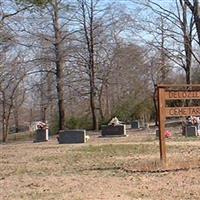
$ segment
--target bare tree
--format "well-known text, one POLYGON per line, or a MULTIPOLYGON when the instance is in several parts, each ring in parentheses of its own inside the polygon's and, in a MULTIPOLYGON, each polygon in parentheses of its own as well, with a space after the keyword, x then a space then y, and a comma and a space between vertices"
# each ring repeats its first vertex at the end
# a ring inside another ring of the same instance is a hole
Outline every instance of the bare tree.
POLYGON ((72 18, 69 11, 68 2, 64 2, 60 0, 44 1, 45 6, 36 10, 33 14, 32 24, 38 28, 36 29, 28 28, 24 25, 24 32, 32 36, 33 40, 30 46, 36 54, 31 60, 41 68, 37 71, 44 73, 47 78, 49 73, 53 74, 56 78, 51 81, 55 81, 55 85, 57 98, 58 116, 58 129, 62 131, 65 127, 65 118, 64 91, 66 76, 67 72, 67 59, 69 51, 67 45, 71 42, 67 40, 72 34, 67 28, 71 22, 72 18), (33 21, 35 17, 39 21, 33 21))
POLYGON ((53 4, 52 3, 53 11, 52 16, 54 32, 55 41, 54 45, 55 55, 56 75, 56 84, 58 101, 59 119, 59 130, 63 130, 65 126, 65 119, 64 100, 64 96, 63 79, 64 71, 63 73, 64 63, 62 53, 62 43, 63 39, 61 30, 61 26, 59 22, 59 11, 58 2, 59 1, 55 0, 53 4))
POLYGON ((16 100, 17 92, 17 91, 21 84, 26 74, 25 74, 23 69, 19 66, 19 62, 18 61, 19 57, 18 56, 13 59, 8 63, 7 61, 1 69, 0 80, 0 92, 1 96, 0 100, 2 107, 2 118, 1 123, 2 121, 3 142, 6 142, 9 130, 9 123, 12 110, 14 107, 14 101, 16 100))
MULTIPOLYGON (((191 84, 191 76, 192 60, 194 57, 198 62, 198 55, 195 51, 193 47, 195 44, 194 20, 193 17, 187 8, 186 3, 182 0, 176 0, 176 10, 172 11, 164 6, 164 5, 155 1, 149 0, 144 5, 152 10, 154 14, 160 17, 165 20, 165 26, 160 26, 161 33, 157 33, 158 26, 153 30, 146 30, 151 34, 157 34, 158 38, 163 32, 166 41, 163 47, 162 42, 158 42, 156 37, 153 38, 153 41, 147 43, 154 45, 153 46, 158 49, 159 49, 161 46, 165 53, 165 57, 171 60, 171 63, 176 66, 180 66, 185 72, 185 77, 186 83, 191 84)), ((146 22, 154 25, 157 23, 150 20, 146 22)))
POLYGON ((184 0, 185 4, 189 7, 193 15, 194 19, 194 20, 196 27, 198 38, 198 43, 200 47, 200 7, 199 0, 193 0, 193 5, 192 2, 188 0, 184 0))
MULTIPOLYGON (((24 81, 22 80, 20 84, 17 88, 13 97, 13 107, 12 111, 14 118, 15 129, 15 133, 18 133, 20 130, 20 123, 19 119, 20 115, 20 110, 25 100, 26 92, 26 88, 24 86, 24 81)), ((15 79, 14 81, 13 79, 14 84, 17 84, 15 79)))
MULTIPOLYGON (((82 27, 81 28, 84 37, 82 42, 86 43, 83 45, 87 53, 85 55, 85 66, 87 70, 87 73, 89 77, 89 87, 90 105, 92 117, 92 123, 93 129, 98 129, 97 110, 96 99, 97 95, 96 84, 96 72, 97 66, 95 62, 96 50, 95 52, 96 47, 97 35, 99 24, 94 18, 98 18, 97 13, 99 12, 97 8, 97 6, 99 2, 98 0, 78 0, 78 7, 79 7, 81 11, 79 16, 78 17, 82 27)), ((102 18, 102 13, 101 16, 102 18)))

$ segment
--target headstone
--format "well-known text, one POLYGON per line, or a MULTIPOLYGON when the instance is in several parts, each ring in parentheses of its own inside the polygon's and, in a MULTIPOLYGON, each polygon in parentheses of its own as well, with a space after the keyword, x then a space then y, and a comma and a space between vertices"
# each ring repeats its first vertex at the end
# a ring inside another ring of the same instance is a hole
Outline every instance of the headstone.
POLYGON ((145 123, 144 127, 147 129, 149 129, 149 125, 150 127, 149 123, 145 123))
POLYGON ((81 143, 85 143, 87 139, 86 132, 86 130, 61 130, 60 132, 59 130, 59 135, 58 140, 59 144, 66 144, 81 143))
POLYGON ((200 136, 200 124, 198 124, 197 129, 198 136, 200 136))
POLYGON ((159 129, 157 129, 156 132, 156 137, 159 138, 159 129))
POLYGON ((43 142, 48 141, 48 129, 37 129, 36 132, 35 138, 34 142, 43 142))
POLYGON ((114 125, 109 125, 107 126, 102 126, 101 129, 102 129, 101 132, 102 136, 126 136, 126 125, 118 125, 112 126, 114 125))
POLYGON ((139 129, 140 128, 140 124, 139 121, 132 121, 131 124, 131 128, 134 129, 139 129))
POLYGON ((188 137, 193 137, 198 136, 197 127, 195 126, 186 126, 185 129, 185 136, 188 137))

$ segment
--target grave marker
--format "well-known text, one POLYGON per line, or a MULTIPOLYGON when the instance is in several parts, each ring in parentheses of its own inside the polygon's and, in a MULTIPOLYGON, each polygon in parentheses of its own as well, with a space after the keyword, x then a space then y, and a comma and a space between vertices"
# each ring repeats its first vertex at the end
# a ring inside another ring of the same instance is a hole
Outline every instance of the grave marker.
POLYGON ((114 125, 116 126, 112 125, 108 125, 106 126, 102 126, 101 129, 102 129, 101 132, 102 136, 126 136, 126 125, 114 125))
POLYGON ((131 128, 134 129, 139 129, 140 128, 140 124, 138 120, 134 121, 132 121, 131 124, 131 128))
POLYGON ((66 144, 81 143, 85 143, 87 141, 86 134, 86 130, 81 130, 81 129, 79 130, 63 130, 59 131, 59 135, 58 140, 59 144, 66 144))
POLYGON ((36 132, 34 143, 39 142, 44 142, 48 141, 48 129, 37 129, 36 132))

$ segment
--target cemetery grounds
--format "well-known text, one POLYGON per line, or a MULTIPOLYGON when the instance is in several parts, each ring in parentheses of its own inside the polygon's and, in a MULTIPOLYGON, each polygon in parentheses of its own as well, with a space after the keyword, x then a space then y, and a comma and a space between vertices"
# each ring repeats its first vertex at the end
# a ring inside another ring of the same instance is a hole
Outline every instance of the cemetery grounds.
MULTIPOLYGON (((161 167, 159 163, 159 143, 155 136, 155 129, 138 131, 128 130, 128 137, 121 137, 103 138, 99 137, 100 133, 90 132, 90 140, 85 144, 76 144, 72 145, 66 144, 58 144, 55 137, 51 138, 50 141, 41 143, 33 143, 31 138, 26 141, 14 141, 4 145, 0 143, 0 199, 5 200, 30 200, 34 199, 41 200, 53 199, 60 200, 142 200, 183 200, 187 199, 196 200, 200 200, 200 138, 185 138, 179 134, 167 139, 167 154, 168 162, 165 168, 161 167)), ((173 134, 181 130, 173 129, 173 134)))

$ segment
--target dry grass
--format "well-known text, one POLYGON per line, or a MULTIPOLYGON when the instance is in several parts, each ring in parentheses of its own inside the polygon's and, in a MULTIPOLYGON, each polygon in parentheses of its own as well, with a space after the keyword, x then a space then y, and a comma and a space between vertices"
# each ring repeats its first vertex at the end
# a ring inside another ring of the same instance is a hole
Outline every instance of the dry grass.
POLYGON ((159 146, 155 136, 134 133, 125 138, 99 138, 93 135, 87 144, 71 145, 59 145, 55 139, 45 143, 17 142, 1 145, 0 180, 0 199, 7 200, 43 199, 88 200, 94 200, 99 199, 104 200, 131 200, 135 199, 150 200, 159 200, 164 199, 175 200, 184 199, 199 200, 200 192, 200 142, 199 138, 193 139, 175 138, 168 140, 168 162, 165 167, 161 166, 159 160, 159 146))

